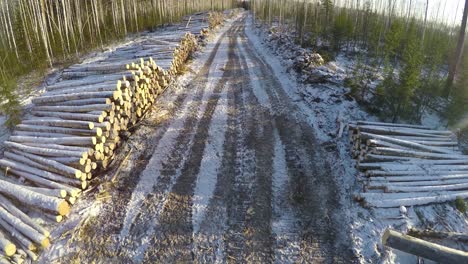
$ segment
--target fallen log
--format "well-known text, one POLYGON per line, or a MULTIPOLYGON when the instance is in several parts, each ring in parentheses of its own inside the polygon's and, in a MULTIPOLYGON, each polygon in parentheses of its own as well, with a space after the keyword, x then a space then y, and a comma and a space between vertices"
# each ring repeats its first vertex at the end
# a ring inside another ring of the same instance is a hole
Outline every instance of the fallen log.
POLYGON ((449 201, 453 201, 459 197, 463 199, 468 198, 468 192, 464 191, 465 192, 447 192, 447 194, 437 194, 433 191, 434 194, 428 196, 424 196, 411 198, 403 198, 381 199, 365 199, 365 204, 370 207, 378 207, 385 208, 405 206, 409 206, 424 205, 434 203, 441 203, 449 201))
POLYGON ((2 253, 6 256, 11 256, 15 254, 16 252, 16 246, 6 238, 2 232, 0 232, 0 248, 2 253))
POLYGON ((57 127, 65 128, 86 129, 93 129, 94 127, 94 122, 82 121, 65 120, 59 119, 54 119, 48 118, 50 119, 36 119, 24 120, 23 119, 22 124, 29 125, 46 126, 57 127))
POLYGON ((88 158, 88 153, 86 152, 76 151, 64 150, 52 149, 48 149, 37 147, 28 146, 21 144, 13 142, 6 141, 4 144, 8 147, 24 151, 29 153, 46 156, 64 157, 76 157, 86 159, 88 158))
POLYGON ((355 122, 351 122, 352 124, 363 125, 381 126, 388 127, 397 127, 412 128, 421 129, 430 130, 431 128, 427 126, 418 125, 406 124, 387 123, 381 122, 362 121, 357 121, 355 122))
POLYGON ((373 154, 368 154, 364 156, 362 160, 368 162, 397 162, 401 164, 423 164, 446 165, 468 165, 468 159, 462 160, 463 159, 459 159, 453 160, 454 159, 442 160, 428 160, 408 157, 394 156, 389 156, 373 154))
POLYGON ((430 238, 441 239, 445 239, 462 242, 467 243, 468 241, 468 234, 452 232, 445 232, 430 230, 420 230, 413 228, 412 228, 408 231, 408 235, 419 238, 430 238))
MULTIPOLYGON (((384 188, 388 186, 401 186, 410 187, 431 186, 441 186, 457 184, 468 184, 468 179, 464 178, 466 179, 454 179, 444 180, 414 181, 398 182, 380 181, 373 180, 368 181, 367 186, 369 189, 376 188, 384 188)), ((428 190, 431 191, 433 190, 428 190)))
POLYGON ((466 174, 460 174, 446 175, 442 175, 426 176, 428 175, 416 176, 411 175, 405 176, 392 176, 376 177, 372 177, 371 180, 377 181, 398 182, 422 181, 444 180, 459 179, 468 179, 468 173, 466 174))
POLYGON ((50 211, 59 213, 61 215, 68 215, 70 208, 67 202, 62 199, 52 197, 37 193, 22 187, 18 185, 13 184, 3 180, 0 180, 0 192, 4 194, 12 197, 21 202, 38 208, 42 208, 50 211))
POLYGON ((31 114, 36 116, 43 117, 55 117, 60 118, 66 120, 71 120, 86 121, 95 122, 99 123, 104 121, 104 112, 98 113, 100 114, 80 113, 53 112, 41 111, 32 111, 31 114))
POLYGON ((1 218, 0 219, 0 224, 10 237, 20 244, 19 245, 26 251, 27 250, 36 250, 37 248, 32 241, 20 232, 18 231, 11 225, 7 222, 1 218))
POLYGON ((20 124, 16 126, 16 129, 20 131, 38 132, 45 133, 56 133, 72 135, 87 136, 101 136, 102 134, 102 129, 98 127, 99 128, 87 129, 78 129, 68 128, 58 127, 40 126, 32 125, 20 124))
POLYGON ((91 104, 93 105, 73 106, 35 106, 33 107, 33 111, 44 111, 61 112, 80 113, 84 113, 94 111, 111 111, 115 109, 115 108, 114 104, 91 104))
POLYGON ((430 197, 442 195, 461 195, 466 194, 466 191, 442 191, 438 192, 426 192, 404 193, 395 193, 373 192, 362 192, 353 197, 358 200, 376 201, 383 200, 404 199, 417 198, 426 197, 430 197))
POLYGON ((465 171, 434 171, 430 170, 421 172, 422 171, 389 171, 373 170, 369 170, 364 173, 368 177, 379 177, 386 176, 384 177, 409 176, 446 176, 450 175, 467 174, 468 172, 468 171, 464 170, 465 171))
MULTIPOLYGON (((113 101, 109 98, 89 98, 91 99, 87 99, 73 100, 59 102, 49 104, 51 105, 56 106, 82 106, 96 104, 111 104, 112 102, 113 101)), ((41 104, 44 105, 50 105, 48 104, 41 104)))
POLYGON ((376 147, 372 149, 371 148, 370 153, 374 154, 385 155, 402 156, 409 157, 413 157, 425 159, 466 159, 466 156, 453 154, 442 154, 425 152, 415 151, 406 150, 390 148, 382 147, 376 147))
POLYGON ((388 192, 422 192, 439 191, 443 191, 464 190, 468 190, 468 183, 460 183, 458 184, 441 185, 423 186, 403 186, 396 184, 386 185, 385 187, 385 191, 388 192))
POLYGON ((382 237, 382 244, 402 251, 408 253, 428 259, 438 262, 443 263, 468 263, 468 253, 426 241, 406 235, 390 229, 387 229, 382 237))
POLYGON ((359 133, 363 132, 374 133, 372 134, 392 135, 411 136, 426 137, 445 138, 449 138, 454 134, 450 131, 443 131, 429 130, 419 129, 401 128, 397 129, 397 128, 386 127, 368 126, 358 126, 357 130, 359 133))
MULTIPOLYGON (((9 160, 5 159, 0 159, 0 166, 8 170, 12 169, 25 172, 53 181, 64 184, 75 186, 81 186, 81 181, 62 175, 43 170, 24 164, 19 163, 14 161, 9 160)), ((79 171, 80 178, 83 174, 79 171)))
POLYGON ((41 137, 23 136, 10 136, 9 141, 18 143, 23 144, 29 143, 44 144, 56 144, 60 145, 81 146, 92 146, 96 145, 97 141, 96 137, 88 137, 90 136, 84 137, 65 137, 55 138, 51 137, 45 138, 41 137))
POLYGON ((48 237, 50 236, 50 232, 38 224, 22 211, 15 205, 5 197, 2 195, 0 195, 0 205, 14 216, 16 217, 26 224, 33 228, 38 232, 42 234, 43 236, 48 237))
POLYGON ((364 132, 362 132, 358 135, 362 138, 367 139, 375 139, 380 140, 404 147, 421 151, 438 153, 445 154, 453 154, 453 152, 451 151, 447 151, 447 150, 436 147, 427 146, 409 141, 399 139, 395 139, 387 136, 378 135, 364 132))
POLYGON ((52 189, 40 187, 38 187, 28 186, 26 185, 22 187, 24 187, 32 191, 46 195, 59 198, 66 198, 67 196, 67 191, 63 189, 52 189))
MULTIPOLYGON (((52 168, 55 172, 64 174, 64 175, 73 177, 78 178, 80 178, 82 173, 81 171, 65 165, 59 162, 36 155, 17 151, 14 151, 16 155, 21 155, 31 160, 48 167, 52 168)), ((5 156, 7 157, 11 157, 11 153, 10 155, 9 152, 5 152, 5 156)))

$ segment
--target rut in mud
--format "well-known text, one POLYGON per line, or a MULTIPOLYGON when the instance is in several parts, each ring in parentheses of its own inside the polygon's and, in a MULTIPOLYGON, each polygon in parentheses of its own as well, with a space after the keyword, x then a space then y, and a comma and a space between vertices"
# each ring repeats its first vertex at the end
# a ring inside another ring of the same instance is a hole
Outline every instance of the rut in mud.
POLYGON ((76 253, 69 258, 83 260, 154 263, 194 262, 203 263, 207 262, 292 263, 300 262, 317 263, 349 263, 354 261, 342 206, 331 166, 330 159, 315 138, 314 129, 288 95, 270 66, 261 56, 244 32, 246 17, 234 23, 228 31, 219 38, 205 62, 183 93, 164 97, 167 101, 160 101, 155 105, 167 105, 164 119, 160 120, 150 117, 136 133, 142 135, 134 143, 134 159, 142 162, 127 164, 116 182, 112 197, 103 205, 103 212, 92 221, 92 225, 103 227, 90 233, 86 243, 75 243, 76 253))

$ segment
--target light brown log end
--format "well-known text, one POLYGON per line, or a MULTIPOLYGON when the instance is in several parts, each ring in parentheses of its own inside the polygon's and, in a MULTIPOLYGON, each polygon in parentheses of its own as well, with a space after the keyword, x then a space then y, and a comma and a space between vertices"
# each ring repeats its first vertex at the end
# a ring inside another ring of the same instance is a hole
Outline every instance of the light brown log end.
POLYGON ((55 218, 56 222, 59 223, 63 220, 63 216, 61 215, 57 215, 55 218))
POLYGON ((97 144, 97 138, 96 137, 92 137, 92 144, 95 145, 97 144))
POLYGON ((94 127, 94 123, 92 122, 88 122, 88 126, 90 130, 91 128, 91 131, 94 127))
POLYGON ((75 204, 77 198, 75 197, 69 197, 68 199, 69 203, 73 205, 74 204, 75 204))
POLYGON ((82 181, 81 186, 81 187, 83 190, 87 188, 87 184, 88 185, 86 181, 82 181))
POLYGON ((11 256, 15 254, 16 252, 16 245, 12 243, 10 243, 6 245, 3 249, 4 254, 7 256, 11 256))
POLYGON ((64 199, 63 201, 59 203, 57 210, 57 212, 61 215, 68 215, 70 211, 70 207, 68 203, 64 199))
POLYGON ((42 248, 46 248, 50 246, 50 242, 49 238, 46 238, 42 240, 41 245, 42 248))
POLYGON ((82 176, 82 172, 78 170, 76 170, 75 173, 75 177, 77 178, 81 178, 82 176))
POLYGON ((392 230, 388 229, 387 228, 382 236, 382 243, 383 245, 387 245, 387 241, 389 237, 391 234, 392 230))
POLYGON ((64 198, 68 195, 67 194, 66 190, 60 190, 60 195, 63 199, 64 198))

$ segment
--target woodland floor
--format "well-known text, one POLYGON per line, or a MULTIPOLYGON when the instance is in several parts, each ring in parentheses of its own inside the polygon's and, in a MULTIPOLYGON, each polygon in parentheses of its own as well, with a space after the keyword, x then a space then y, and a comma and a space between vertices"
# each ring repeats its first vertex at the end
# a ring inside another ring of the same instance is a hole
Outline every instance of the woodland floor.
MULTIPOLYGON (((314 125, 304 114, 297 102, 287 95, 284 85, 274 71, 245 32, 246 15, 234 22, 189 65, 188 72, 172 85, 164 96, 157 100, 154 109, 122 148, 118 161, 122 163, 107 173, 108 183, 89 191, 97 198, 98 212, 90 216, 69 234, 63 234, 51 250, 41 258, 43 262, 150 263, 226 263, 356 263, 345 211, 349 210, 342 205, 343 194, 335 180, 338 176, 332 168, 339 155, 330 151, 317 141, 314 125)), ((85 212, 87 206, 80 206, 85 212)))

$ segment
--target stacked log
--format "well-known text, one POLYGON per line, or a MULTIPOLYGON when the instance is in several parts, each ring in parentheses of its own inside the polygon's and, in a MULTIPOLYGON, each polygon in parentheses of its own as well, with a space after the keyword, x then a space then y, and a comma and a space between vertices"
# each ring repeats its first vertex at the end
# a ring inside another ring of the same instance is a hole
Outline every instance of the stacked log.
POLYGON ((48 231, 31 217, 31 213, 45 222, 59 222, 70 213, 70 207, 88 186, 91 180, 108 167, 122 141, 121 136, 144 117, 158 96, 166 89, 173 78, 183 71, 183 65, 197 48, 198 44, 197 37, 190 32, 194 31, 200 36, 199 28, 205 28, 209 24, 192 21, 193 27, 186 27, 173 31, 169 34, 147 37, 141 41, 128 46, 121 47, 107 54, 106 58, 92 62, 74 65, 63 71, 61 81, 47 86, 45 92, 39 97, 32 99, 33 105, 31 115, 15 128, 13 134, 5 144, 6 149, 0 163, 0 167, 4 173, 0 175, 0 248, 4 257, 9 261, 21 260, 28 257, 36 260, 38 250, 47 247, 50 243, 48 231))
POLYGON ((356 167, 360 171, 361 179, 364 185, 364 191, 355 197, 369 206, 376 207, 393 207, 419 205, 452 201, 458 198, 468 198, 468 156, 462 154, 458 148, 457 137, 450 131, 434 130, 426 126, 360 121, 349 123, 350 132, 351 154, 357 161, 356 167))

